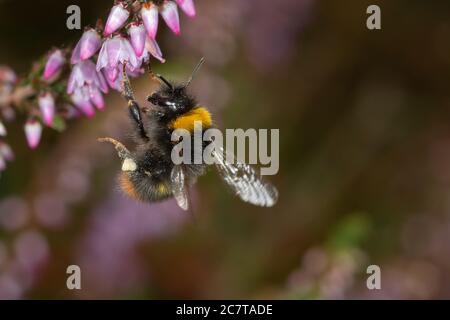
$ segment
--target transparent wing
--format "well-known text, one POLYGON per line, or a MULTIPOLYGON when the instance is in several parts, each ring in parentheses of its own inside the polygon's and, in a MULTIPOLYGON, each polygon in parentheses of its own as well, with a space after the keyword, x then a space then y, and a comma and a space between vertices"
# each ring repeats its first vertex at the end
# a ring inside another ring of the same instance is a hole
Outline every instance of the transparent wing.
POLYGON ((185 174, 183 168, 179 165, 175 165, 172 170, 171 175, 171 182, 173 195, 176 200, 179 207, 186 211, 188 210, 189 206, 188 198, 186 189, 185 180, 185 174))
POLYGON ((277 202, 278 196, 278 190, 272 185, 264 181, 260 175, 249 165, 235 161, 234 155, 228 155, 228 159, 233 161, 231 163, 226 161, 227 157, 227 154, 222 147, 215 149, 214 154, 213 154, 216 160, 216 168, 223 179, 235 194, 238 196, 244 201, 258 206, 269 207, 273 206, 277 202))

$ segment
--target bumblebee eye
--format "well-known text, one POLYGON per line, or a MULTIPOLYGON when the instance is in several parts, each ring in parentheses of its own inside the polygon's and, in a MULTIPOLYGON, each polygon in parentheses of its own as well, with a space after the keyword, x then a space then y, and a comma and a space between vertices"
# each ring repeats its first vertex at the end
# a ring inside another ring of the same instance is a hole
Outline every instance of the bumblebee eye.
POLYGON ((169 108, 173 111, 176 111, 177 109, 177 104, 174 102, 169 100, 165 100, 162 104, 164 106, 169 108))

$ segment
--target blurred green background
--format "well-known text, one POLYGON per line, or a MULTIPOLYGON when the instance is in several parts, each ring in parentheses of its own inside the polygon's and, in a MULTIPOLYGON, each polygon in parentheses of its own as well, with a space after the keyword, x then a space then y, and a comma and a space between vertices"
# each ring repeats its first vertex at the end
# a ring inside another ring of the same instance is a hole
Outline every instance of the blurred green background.
MULTIPOLYGON (((41 146, 34 152, 27 149, 20 121, 8 125, 8 142, 13 146, 17 158, 0 179, 0 298, 76 298, 149 299, 196 298, 353 299, 409 299, 450 298, 450 30, 450 2, 414 0, 377 1, 261 0, 196 0, 197 16, 193 21, 182 14, 182 35, 176 38, 163 26, 157 39, 167 60, 166 64, 152 63, 155 70, 171 79, 184 80, 202 55, 207 61, 191 87, 200 102, 213 110, 219 128, 280 128, 280 173, 268 179, 280 189, 279 204, 267 210, 246 204, 229 194, 214 171, 201 178, 192 194, 195 216, 181 212, 173 201, 152 205, 138 204, 122 196, 115 182, 120 165, 112 148, 97 144, 96 137, 107 135, 126 141, 129 125, 122 98, 116 93, 108 94, 107 109, 93 118, 74 121, 62 135, 45 129, 41 146), (382 9, 382 31, 369 31, 366 27, 366 7, 377 3, 382 9), (75 263, 82 269, 82 291, 66 289, 66 268, 75 263), (366 268, 373 263, 381 267, 382 291, 366 289, 366 268)), ((26 74, 33 62, 53 46, 68 45, 78 40, 82 32, 65 29, 67 5, 76 3, 82 8, 82 25, 94 24, 97 17, 105 18, 113 1, 4 1, 0 1, 0 64, 8 64, 21 74, 26 74)), ((141 102, 153 88, 146 76, 133 82, 141 102)))

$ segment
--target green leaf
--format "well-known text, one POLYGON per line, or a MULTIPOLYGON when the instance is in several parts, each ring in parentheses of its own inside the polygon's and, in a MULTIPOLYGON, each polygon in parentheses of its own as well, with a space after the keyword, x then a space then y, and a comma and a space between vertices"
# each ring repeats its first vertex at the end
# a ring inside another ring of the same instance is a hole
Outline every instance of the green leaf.
POLYGON ((62 132, 66 130, 67 124, 66 126, 66 121, 61 117, 57 115, 56 115, 53 122, 52 127, 54 129, 59 132, 62 132))

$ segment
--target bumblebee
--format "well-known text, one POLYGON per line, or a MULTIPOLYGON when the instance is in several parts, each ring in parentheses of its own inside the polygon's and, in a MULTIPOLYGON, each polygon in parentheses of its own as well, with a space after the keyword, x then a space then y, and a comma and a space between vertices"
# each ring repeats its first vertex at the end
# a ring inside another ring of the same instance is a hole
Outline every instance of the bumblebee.
MULTIPOLYGON (((135 150, 130 151, 121 143, 111 138, 99 138, 99 142, 108 142, 113 144, 122 162, 122 168, 119 178, 120 187, 128 196, 136 200, 146 202, 154 202, 174 197, 181 208, 185 210, 189 209, 188 187, 194 184, 199 176, 205 174, 206 164, 185 164, 175 165, 170 157, 174 144, 171 138, 172 132, 177 129, 185 129, 192 133, 194 129, 194 123, 201 122, 203 131, 213 126, 212 116, 206 107, 200 106, 192 96, 188 94, 187 89, 195 74, 204 62, 203 57, 187 81, 180 86, 166 80, 162 75, 150 73, 161 83, 159 89, 147 98, 151 105, 141 109, 134 97, 132 88, 124 67, 122 96, 127 100, 129 115, 133 125, 133 139, 136 145, 135 150)), ((234 161, 230 162, 223 148, 217 148, 213 155, 217 161, 214 165, 229 188, 244 201, 255 205, 269 207, 276 203, 278 195, 276 188, 262 179, 251 166, 234 161)), ((213 142, 203 142, 202 148, 213 142)))

